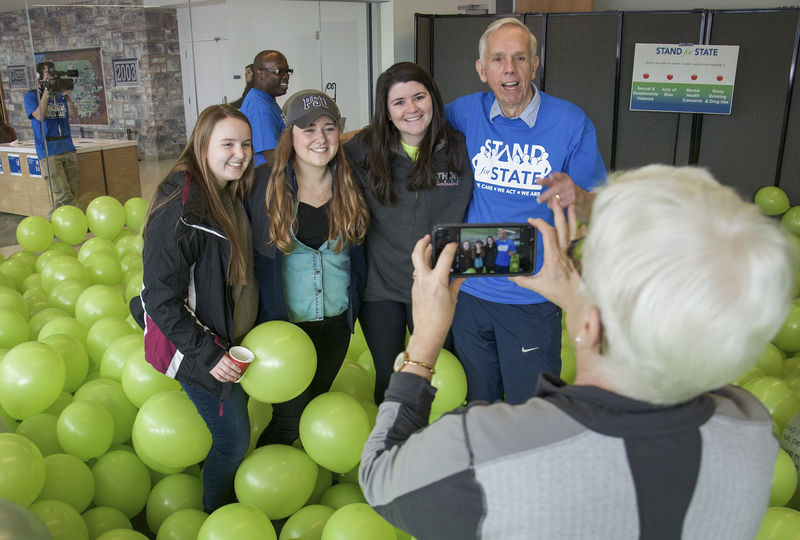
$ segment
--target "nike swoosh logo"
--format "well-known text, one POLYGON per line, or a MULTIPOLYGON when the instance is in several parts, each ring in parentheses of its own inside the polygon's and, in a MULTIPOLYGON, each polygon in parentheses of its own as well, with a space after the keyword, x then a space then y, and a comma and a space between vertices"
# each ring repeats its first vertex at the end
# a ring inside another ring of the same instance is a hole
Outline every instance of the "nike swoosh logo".
POLYGON ((522 353, 525 353, 533 351, 539 349, 540 347, 527 348, 523 347, 521 349, 522 353))

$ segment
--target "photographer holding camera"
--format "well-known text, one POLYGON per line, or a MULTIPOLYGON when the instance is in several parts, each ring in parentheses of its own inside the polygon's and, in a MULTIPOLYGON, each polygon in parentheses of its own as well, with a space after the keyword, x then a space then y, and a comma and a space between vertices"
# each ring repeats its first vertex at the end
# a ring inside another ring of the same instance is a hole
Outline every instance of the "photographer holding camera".
POLYGON ((40 160, 43 177, 47 181, 53 196, 53 205, 49 214, 58 207, 68 204, 78 206, 75 197, 79 182, 79 168, 75 148, 71 138, 69 122, 70 116, 77 117, 77 110, 71 98, 72 85, 63 83, 71 80, 58 78, 64 74, 56 72, 54 63, 45 61, 36 65, 39 82, 37 88, 26 93, 24 100, 27 115, 31 119, 37 155, 40 160))

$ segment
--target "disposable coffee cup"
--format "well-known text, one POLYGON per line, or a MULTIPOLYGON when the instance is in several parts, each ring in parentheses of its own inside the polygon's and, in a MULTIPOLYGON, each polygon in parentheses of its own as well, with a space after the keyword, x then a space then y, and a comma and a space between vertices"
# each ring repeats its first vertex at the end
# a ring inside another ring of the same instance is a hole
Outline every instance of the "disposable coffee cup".
MULTIPOLYGON (((254 359, 255 358, 253 352, 246 348, 241 346, 234 346, 229 349, 228 354, 229 358, 240 368, 243 376, 245 372, 254 359)), ((234 382, 240 383, 241 377, 234 382)))

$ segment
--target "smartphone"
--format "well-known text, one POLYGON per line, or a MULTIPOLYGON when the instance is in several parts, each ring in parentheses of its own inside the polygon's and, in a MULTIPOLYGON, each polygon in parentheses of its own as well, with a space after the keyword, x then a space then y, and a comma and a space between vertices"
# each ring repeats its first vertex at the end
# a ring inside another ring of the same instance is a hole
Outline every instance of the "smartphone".
POLYGON ((461 277, 493 277, 532 274, 536 259, 536 229, 526 223, 456 223, 436 225, 432 232, 432 241, 433 263, 435 265, 439 255, 448 243, 455 242, 459 245, 451 267, 451 275, 461 277))

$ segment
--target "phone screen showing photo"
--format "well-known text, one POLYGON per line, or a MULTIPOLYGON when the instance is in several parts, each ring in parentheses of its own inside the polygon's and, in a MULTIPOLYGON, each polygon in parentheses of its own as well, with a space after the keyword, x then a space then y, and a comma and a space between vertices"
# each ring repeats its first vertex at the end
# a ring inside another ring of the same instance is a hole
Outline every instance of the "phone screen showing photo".
POLYGON ((531 274, 534 268, 535 258, 535 229, 528 224, 512 223, 497 223, 493 224, 451 224, 437 225, 433 232, 433 249, 434 261, 438 259, 438 255, 449 242, 456 242, 458 247, 451 268, 451 274, 455 276, 476 277, 487 277, 531 274))

